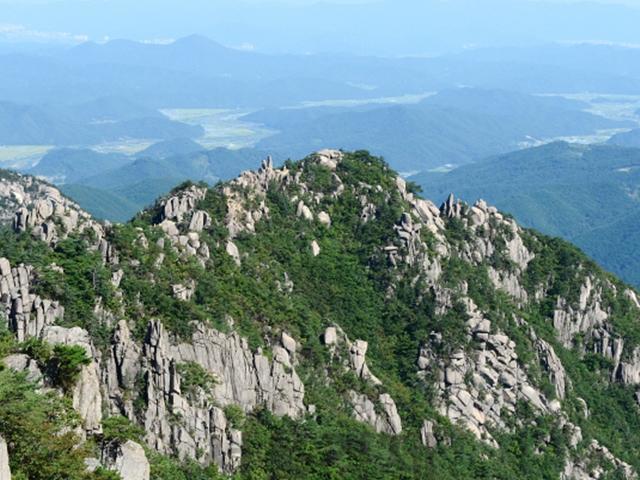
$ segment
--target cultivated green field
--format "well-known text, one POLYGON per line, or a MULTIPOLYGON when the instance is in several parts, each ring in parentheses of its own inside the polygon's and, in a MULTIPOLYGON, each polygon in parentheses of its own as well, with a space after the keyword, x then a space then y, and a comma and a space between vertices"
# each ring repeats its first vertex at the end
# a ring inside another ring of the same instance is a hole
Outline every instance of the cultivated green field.
POLYGON ((201 125, 205 130, 205 135, 196 140, 207 148, 225 147, 231 149, 235 149, 251 147, 264 138, 271 136, 276 132, 257 124, 244 121, 242 117, 251 112, 244 110, 209 109, 165 109, 161 112, 172 120, 194 125, 201 125))
POLYGON ((18 146, 0 146, 0 167, 18 169, 31 167, 37 163, 47 152, 53 148, 52 146, 30 145, 18 146))

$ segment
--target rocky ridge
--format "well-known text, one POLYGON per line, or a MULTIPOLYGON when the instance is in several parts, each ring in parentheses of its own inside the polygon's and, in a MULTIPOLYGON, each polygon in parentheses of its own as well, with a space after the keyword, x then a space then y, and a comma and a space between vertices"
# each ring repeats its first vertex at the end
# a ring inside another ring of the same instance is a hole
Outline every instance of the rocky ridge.
MULTIPOLYGON (((511 422, 523 402, 541 416, 555 416, 559 427, 572 433, 562 478, 604 478, 606 465, 622 471, 625 478, 637 478, 633 467, 617 457, 596 439, 583 437, 564 405, 574 386, 556 348, 596 354, 610 361, 609 381, 640 387, 640 347, 628 346, 613 321, 609 295, 622 299, 638 319, 640 310, 635 293, 590 273, 583 275, 578 296, 556 295, 550 322, 558 343, 542 338, 520 313, 551 295, 548 280, 529 288, 526 277, 538 256, 527 233, 512 220, 480 200, 471 207, 450 196, 440 207, 411 193, 405 180, 394 176, 392 189, 362 182, 350 184, 340 176, 344 153, 324 150, 306 159, 301 168, 275 168, 268 158, 257 172, 247 172, 220 189, 227 215, 217 219, 203 206, 210 191, 202 186, 189 186, 159 201, 151 230, 140 229, 134 243, 145 252, 172 250, 178 258, 195 259, 200 266, 208 269, 218 250, 231 258, 237 269, 251 262, 252 252, 244 249, 243 236, 254 236, 273 215, 270 196, 275 191, 286 195, 297 220, 331 231, 338 217, 331 208, 342 196, 355 196, 360 226, 378 222, 384 204, 375 199, 382 195, 388 204, 396 198, 404 208, 386 238, 371 255, 383 259, 391 277, 386 294, 392 298, 405 280, 420 290, 420 299, 429 299, 437 316, 457 312, 464 321, 457 344, 448 343, 445 331, 432 330, 415 349, 414 372, 417 380, 434 388, 437 418, 422 418, 418 437, 427 450, 444 444, 438 428, 448 422, 466 430, 491 448, 501 448, 495 434, 526 426, 511 422), (478 302, 468 278, 450 280, 449 267, 454 260, 485 269, 487 282, 513 302, 514 314, 504 319, 478 302), (307 177, 306 166, 326 172, 329 186, 316 190, 307 177), (211 242, 209 237, 215 224, 225 227, 227 236, 211 242), (518 352, 523 341, 532 348, 532 359, 522 359, 518 352), (525 332, 524 338, 511 336, 514 331, 507 323, 525 332), (585 459, 592 454, 602 461, 592 466, 585 459), (552 389, 543 389, 540 375, 546 378, 552 389)), ((193 320, 188 337, 171 333, 159 318, 149 318, 142 339, 121 307, 105 313, 111 332, 107 348, 98 348, 86 329, 61 327, 66 312, 58 300, 42 299, 35 291, 39 272, 32 266, 0 259, 0 300, 8 327, 20 342, 36 336, 50 343, 82 346, 93 361, 84 367, 71 395, 73 405, 83 419, 83 437, 100 435, 103 415, 121 415, 144 427, 146 444, 160 453, 220 466, 221 472, 234 473, 242 464, 243 434, 228 417, 227 408, 234 405, 247 414, 262 409, 300 421, 315 414, 315 406, 305 403, 305 383, 297 371, 304 354, 305 341, 280 328, 263 331, 264 346, 255 348, 238 332, 233 318, 224 317, 225 329, 193 320), (212 378, 211 385, 184 385, 183 366, 195 366, 212 378)), ((88 247, 98 249, 112 274, 114 288, 125 298, 121 285, 128 280, 119 253, 109 240, 111 229, 94 221, 54 190, 24 176, 0 189, 17 210, 12 222, 16 232, 27 231, 50 246, 71 234, 92 230, 95 234, 88 247)), ((323 342, 332 360, 367 386, 366 391, 350 388, 344 396, 354 419, 385 435, 406 436, 401 410, 385 383, 373 373, 366 359, 369 343, 363 340, 352 341, 336 322, 324 329, 323 342)), ((104 464, 127 478, 150 478, 142 447, 131 440, 113 448, 104 464)), ((189 303, 198 297, 199 278, 193 277, 171 284, 171 294, 178 302, 189 303)), ((4 359, 7 366, 39 376, 28 356, 15 355, 4 359)), ((305 237, 309 257, 321 258, 325 251, 319 237, 305 237)), ((285 274, 284 296, 296 290, 296 279, 285 274)), ((156 269, 162 269, 167 254, 161 253, 154 258, 156 269)), ((0 441, 0 479, 4 456, 0 441)))

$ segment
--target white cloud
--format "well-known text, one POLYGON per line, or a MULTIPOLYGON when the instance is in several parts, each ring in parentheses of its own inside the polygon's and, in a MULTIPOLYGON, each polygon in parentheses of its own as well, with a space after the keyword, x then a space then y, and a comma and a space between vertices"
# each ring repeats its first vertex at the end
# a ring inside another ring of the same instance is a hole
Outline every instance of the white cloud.
POLYGON ((46 31, 34 30, 19 24, 0 24, 0 38, 6 41, 21 42, 27 41, 32 42, 47 42, 70 43, 81 43, 90 40, 87 35, 76 34, 68 32, 46 31))

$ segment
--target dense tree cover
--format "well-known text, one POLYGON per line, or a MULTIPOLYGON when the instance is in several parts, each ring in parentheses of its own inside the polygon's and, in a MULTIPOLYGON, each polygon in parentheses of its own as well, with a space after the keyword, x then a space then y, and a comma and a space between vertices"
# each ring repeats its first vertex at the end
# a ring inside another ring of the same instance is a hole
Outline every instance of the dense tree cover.
MULTIPOLYGON (((536 415, 523 403, 509 421, 510 431, 493 433, 502 448, 494 450, 436 413, 433 404, 433 385, 417 376, 415 362, 419 347, 433 330, 443 334, 443 356, 459 348, 473 348, 465 329, 466 313, 455 297, 446 315, 435 312, 433 296, 413 267, 392 270, 379 247, 396 242, 394 227, 408 207, 397 191, 391 169, 381 160, 362 151, 346 155, 336 171, 344 183, 344 193, 335 199, 328 195, 336 186, 333 176, 321 166, 288 162, 292 175, 299 172, 312 189, 326 194, 315 207, 331 214, 331 227, 297 218, 294 197, 306 194, 292 186, 286 191, 270 187, 266 200, 271 215, 257 224, 256 235, 241 234, 235 241, 245 255, 239 267, 224 251, 226 205, 219 186, 210 189, 198 208, 208 211, 215 224, 201 235, 213 255, 204 269, 195 259, 178 255, 151 224, 159 212, 151 208, 128 224, 115 226, 109 238, 119 253, 124 276, 122 283, 122 317, 131 321, 136 338, 143 338, 149 319, 158 318, 176 335, 188 339, 195 322, 206 322, 226 332, 232 324, 253 346, 268 349, 268 338, 285 329, 300 341, 297 370, 305 385, 305 403, 316 406, 316 413, 298 421, 275 417, 262 409, 247 415, 232 406, 224 409, 231 424, 243 430, 243 463, 236 479, 370 479, 557 478, 563 466, 569 437, 552 418, 536 415), (403 433, 397 438, 379 434, 354 420, 344 394, 352 388, 373 395, 385 391, 393 395, 403 422, 403 433), (372 386, 349 374, 331 358, 320 339, 325 328, 335 322, 351 337, 369 341, 368 364, 385 387, 372 386), (428 450, 420 443, 420 428, 425 418, 435 420, 438 446, 428 450), (359 190, 364 187, 378 211, 375 221, 361 223, 359 190), (189 301, 175 300, 170 285, 196 280, 195 296, 189 301), (323 254, 313 257, 310 241, 317 240, 323 254), (162 267, 156 265, 159 253, 166 255, 162 267), (283 287, 286 277, 294 283, 290 291, 283 287)), ((564 242, 527 231, 524 236, 528 248, 536 254, 523 280, 530 294, 543 287, 547 296, 522 308, 489 281, 488 268, 512 268, 502 252, 509 234, 505 230, 496 241, 498 252, 481 265, 470 265, 454 251, 472 235, 458 219, 447 220, 446 236, 455 253, 443 264, 442 283, 453 291, 466 281, 467 293, 494 324, 516 342, 518 356, 539 388, 552 397, 553 389, 537 362, 529 329, 552 344, 568 371, 573 385, 563 406, 588 439, 595 437, 621 458, 640 469, 640 460, 633 454, 640 449, 640 419, 632 390, 609 382, 610 366, 600 356, 578 354, 558 344, 549 318, 558 294, 574 302, 586 273, 611 281, 620 292, 625 286, 603 272, 580 251, 564 242), (592 415, 585 419, 578 398, 586 400, 592 415)), ((99 347, 106 347, 111 331, 96 318, 92 308, 99 297, 104 305, 117 305, 108 270, 97 254, 84 248, 87 238, 73 235, 51 249, 25 235, 1 231, 0 256, 35 265, 38 292, 63 303, 68 311, 63 324, 86 327, 99 347), (50 267, 55 262, 65 273, 50 267)), ((154 480, 216 479, 216 471, 149 452, 154 480)), ((34 341, 16 348, 3 336, 3 353, 19 347, 43 363, 56 356, 66 362, 69 379, 83 360, 73 351, 58 352, 34 341)), ((612 312, 613 332, 637 343, 637 322, 621 295, 605 299, 612 312)), ((178 364, 184 392, 208 391, 217 380, 193 363, 178 364)), ((103 441, 140 440, 142 432, 125 418, 113 417, 105 420, 103 441)), ((24 428, 25 438, 38 439, 34 424, 10 426, 12 402, 0 402, 0 423, 4 417, 8 428, 24 428)), ((28 457, 21 443, 10 448, 28 469, 37 468, 38 456, 28 457)), ((0 371, 0 384, 12 388, 25 380, 0 371)), ((32 387, 21 386, 23 402, 39 398, 32 387)), ((432 244, 431 233, 422 232, 426 244, 432 244)), ((74 458, 64 460, 71 470, 74 458)), ((46 408, 62 408, 57 402, 46 408)))

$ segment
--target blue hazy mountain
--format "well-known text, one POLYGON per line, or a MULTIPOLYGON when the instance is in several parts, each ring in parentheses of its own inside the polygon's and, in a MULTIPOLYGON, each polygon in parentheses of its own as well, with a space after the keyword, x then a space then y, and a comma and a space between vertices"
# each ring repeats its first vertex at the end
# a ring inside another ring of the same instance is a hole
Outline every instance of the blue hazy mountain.
POLYGON ((102 98, 91 102, 68 106, 42 106, 0 101, 0 144, 9 145, 90 145, 121 140, 125 138, 156 139, 158 140, 201 136, 204 132, 201 127, 173 121, 155 111, 113 98, 102 98))
POLYGON ((249 115, 247 119, 264 124, 282 132, 260 142, 257 147, 272 151, 286 150, 296 154, 330 145, 338 148, 353 149, 369 147, 373 151, 386 157, 393 167, 403 171, 420 171, 448 164, 458 165, 475 161, 488 156, 518 149, 522 143, 563 136, 591 134, 600 129, 634 126, 630 123, 614 121, 582 111, 587 105, 561 98, 534 96, 510 91, 461 88, 443 91, 414 105, 354 108, 270 109, 249 115))

